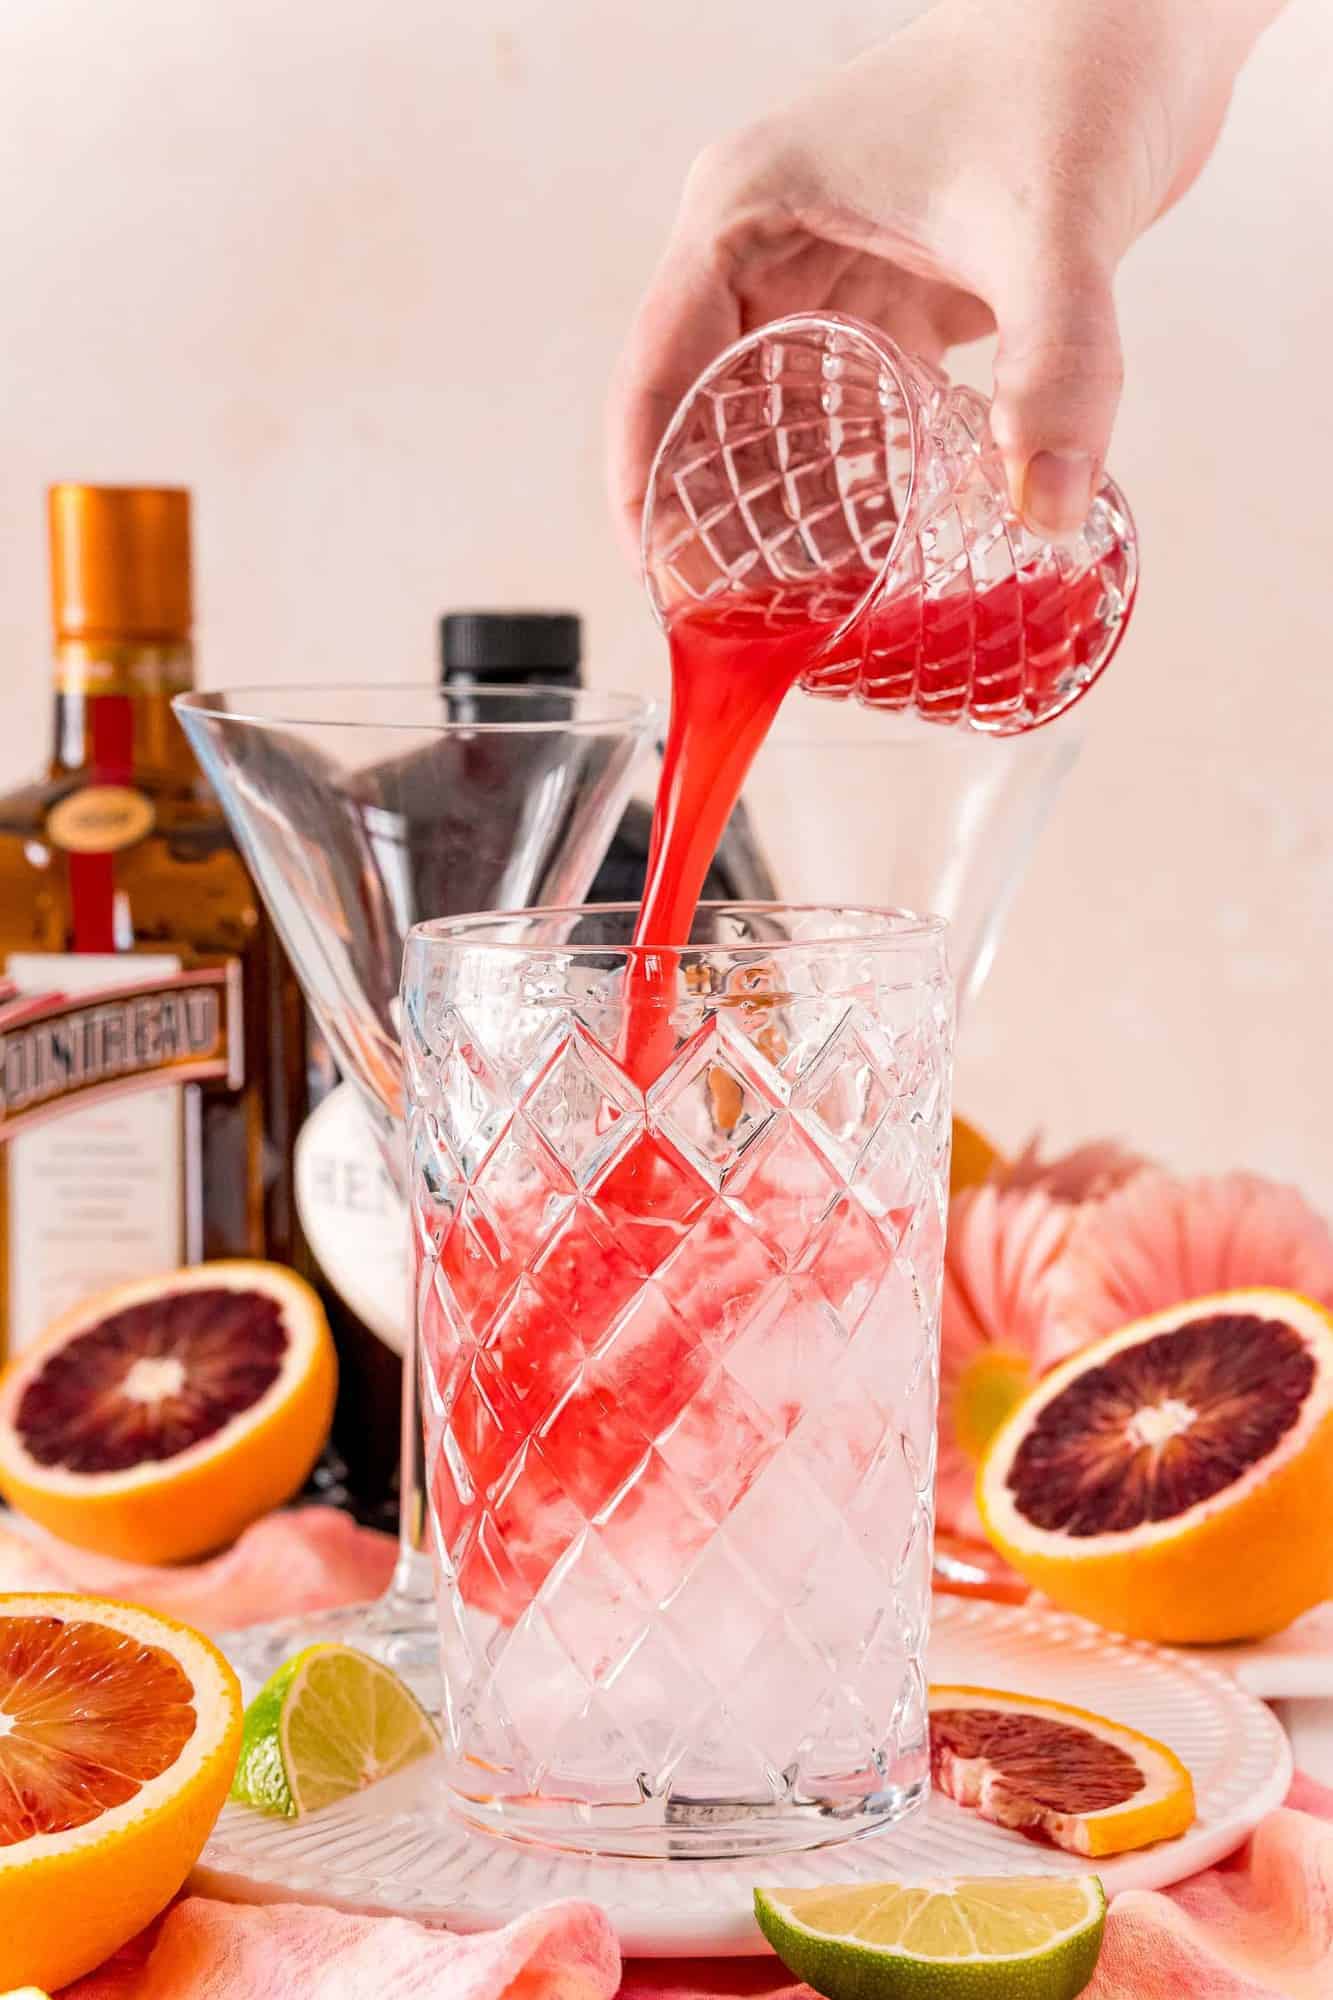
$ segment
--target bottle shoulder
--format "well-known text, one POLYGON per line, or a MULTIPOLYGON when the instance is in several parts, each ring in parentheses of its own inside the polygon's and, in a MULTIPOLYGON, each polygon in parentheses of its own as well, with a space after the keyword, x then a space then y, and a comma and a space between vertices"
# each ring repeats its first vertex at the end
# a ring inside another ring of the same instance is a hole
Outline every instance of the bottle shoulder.
MULTIPOLYGON (((155 824, 218 829, 229 844, 230 838, 225 818, 215 796, 207 789, 201 776, 147 768, 135 770, 118 788, 138 793, 153 806, 155 824)), ((52 809, 77 793, 107 783, 87 770, 52 766, 30 779, 0 791, 0 831, 25 833, 43 827, 52 809)))
POLYGON ((68 783, 62 785, 47 774, 0 791, 0 832, 8 834, 25 834, 43 827, 48 811, 74 786, 68 783))
MULTIPOLYGON (((246 955, 256 943, 263 924, 255 891, 220 809, 214 802, 178 785, 140 783, 138 773, 130 788, 146 801, 145 825, 111 852, 118 917, 131 950, 176 951, 185 959, 222 954, 246 955)), ((74 930, 74 871, 57 810, 89 785, 86 775, 58 772, 0 795, 0 952, 71 950, 74 930)))

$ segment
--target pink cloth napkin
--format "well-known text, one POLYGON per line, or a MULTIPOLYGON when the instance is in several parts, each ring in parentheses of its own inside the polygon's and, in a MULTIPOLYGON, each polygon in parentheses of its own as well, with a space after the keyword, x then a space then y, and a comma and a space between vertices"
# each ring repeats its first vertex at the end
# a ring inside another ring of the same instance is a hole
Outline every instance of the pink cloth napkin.
MULTIPOLYGON (((615 2000, 793 2000, 811 2000, 773 1959, 622 1962, 608 1918, 592 1905, 560 1902, 498 1931, 473 1938, 428 1931, 405 1920, 365 1918, 294 1906, 243 1907, 188 1896, 106 1968, 65 1990, 65 2000, 390 2000, 615 2000)), ((1125 1892, 1112 1903, 1104 1950, 1086 2000, 1328 2000, 1333 1991, 1333 1794, 1298 1778, 1287 1806, 1269 1816, 1239 1855, 1167 1892, 1125 1892)))
MULTIPOLYGON (((503 1930, 474 1938, 431 1932, 404 1920, 366 1918, 295 1906, 245 1907, 188 1895, 99 1972, 66 1989, 66 2000, 427 2000, 615 2000, 750 2000, 809 2000, 773 1959, 622 1962, 606 1915, 588 1904, 562 1903, 532 1913, 503 1930)), ((1333 1792, 1298 1777, 1285 1807, 1271 1814, 1237 1855, 1166 1892, 1125 1892, 1113 1900, 1101 1960, 1087 2000, 1333 2000, 1333 1792)), ((145 1602, 213 1630, 271 1615, 317 1609, 376 1595, 386 1584, 394 1555, 389 1539, 362 1529, 331 1510, 307 1507, 271 1517, 251 1528, 231 1550, 204 1564, 166 1571, 113 1563, 0 1529, 0 1590, 83 1589, 145 1602)))
POLYGON ((278 1616, 291 1616, 377 1597, 387 1587, 396 1551, 389 1536, 363 1528, 331 1507, 309 1506, 271 1515, 251 1526, 228 1550, 204 1562, 172 1568, 124 1563, 76 1549, 35 1531, 0 1528, 0 1591, 79 1591, 146 1605, 213 1633, 278 1616))
POLYGON ((620 1958, 613 1930, 604 1914, 594 1906, 566 1901, 532 1913, 501 1930, 468 1938, 426 1930, 403 1919, 375 1919, 291 1906, 242 1907, 189 1897, 175 1904, 155 1928, 97 1973, 64 1990, 67 2000, 612 2000, 620 1980, 620 1958))

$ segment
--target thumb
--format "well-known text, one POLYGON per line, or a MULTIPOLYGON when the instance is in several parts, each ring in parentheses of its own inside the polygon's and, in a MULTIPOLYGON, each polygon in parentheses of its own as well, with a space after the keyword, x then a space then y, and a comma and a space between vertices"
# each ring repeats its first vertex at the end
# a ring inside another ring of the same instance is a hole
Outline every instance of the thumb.
POLYGON ((999 334, 992 427, 1005 463, 1011 499, 1032 530, 1053 539, 1075 534, 1082 525, 1099 482, 1122 383, 1121 347, 1109 276, 1099 270, 1063 278, 1048 256, 1030 260, 1027 289, 994 303, 999 334))

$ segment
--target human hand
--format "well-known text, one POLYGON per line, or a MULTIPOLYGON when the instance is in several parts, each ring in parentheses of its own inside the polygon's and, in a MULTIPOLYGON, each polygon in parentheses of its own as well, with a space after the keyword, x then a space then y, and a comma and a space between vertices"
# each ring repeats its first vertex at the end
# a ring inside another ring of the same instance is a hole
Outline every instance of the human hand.
POLYGON ((1188 188, 1213 149, 1240 63, 1282 0, 942 0, 895 36, 809 86, 792 104, 705 151, 690 171, 673 235, 643 302, 618 371, 610 409, 609 476, 616 516, 634 549, 653 452, 680 399, 709 361, 741 334, 791 311, 829 309, 865 319, 935 363, 951 345, 998 329, 992 428, 1004 458, 1013 503, 1037 531, 1057 538, 1080 527, 1099 479, 1121 386, 1121 353, 1111 285, 1120 259, 1139 234, 1188 188))

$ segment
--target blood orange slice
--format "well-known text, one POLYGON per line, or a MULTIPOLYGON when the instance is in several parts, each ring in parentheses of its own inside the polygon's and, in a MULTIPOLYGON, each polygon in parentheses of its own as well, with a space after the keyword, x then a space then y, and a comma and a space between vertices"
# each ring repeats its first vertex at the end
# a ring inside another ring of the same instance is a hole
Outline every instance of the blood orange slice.
POLYGON ((989 1536, 1014 1567, 1057 1603, 1117 1630, 1179 1643, 1237 1640, 1275 1631, 1333 1592, 1333 1538, 1325 1530, 1333 1511, 1333 1317, 1291 1292, 1248 1289, 1169 1308, 1083 1349, 1044 1378, 1001 1426, 980 1472, 977 1501, 989 1536))
POLYGON ((227 1792, 240 1743, 241 1699, 235 1676, 217 1649, 195 1632, 159 1615, 85 1596, 0 1596, 0 1988, 30 1981, 54 1989, 92 1969, 151 1920, 178 1890, 200 1852, 227 1792))
POLYGON ((1183 1834, 1194 1820, 1194 1793, 1188 1770, 1164 1744, 1086 1710, 1028 1696, 965 1686, 934 1686, 929 1695, 932 1780, 940 1791, 988 1820, 1080 1855, 1098 1858, 1183 1834))
POLYGON ((323 1309, 311 1288, 284 1268, 257 1261, 211 1263, 116 1288, 80 1305, 19 1356, 0 1382, 0 1490, 20 1510, 69 1542, 125 1559, 161 1563, 196 1557, 220 1546, 300 1487, 321 1448, 331 1420, 336 1381, 334 1349, 323 1309))

